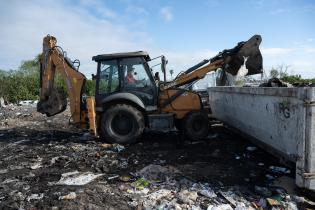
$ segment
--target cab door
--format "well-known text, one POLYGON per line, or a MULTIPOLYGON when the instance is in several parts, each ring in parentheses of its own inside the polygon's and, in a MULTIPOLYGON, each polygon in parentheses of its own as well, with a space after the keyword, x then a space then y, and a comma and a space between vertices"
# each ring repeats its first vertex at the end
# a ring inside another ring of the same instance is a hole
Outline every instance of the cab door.
POLYGON ((106 61, 102 61, 98 62, 98 69, 96 85, 96 92, 95 96, 97 104, 101 102, 101 100, 107 96, 115 93, 120 91, 120 85, 121 87, 120 78, 120 73, 117 60, 104 60, 106 61))

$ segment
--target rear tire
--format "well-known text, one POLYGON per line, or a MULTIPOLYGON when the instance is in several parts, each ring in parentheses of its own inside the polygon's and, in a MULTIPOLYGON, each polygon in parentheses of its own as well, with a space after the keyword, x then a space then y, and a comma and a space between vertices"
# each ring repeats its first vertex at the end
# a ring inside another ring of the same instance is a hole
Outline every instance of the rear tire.
POLYGON ((185 136, 186 137, 187 137, 191 140, 198 140, 206 138, 208 136, 210 124, 209 125, 209 120, 207 114, 203 112, 191 112, 187 114, 183 120, 182 126, 182 130, 185 136))
POLYGON ((111 107, 102 115, 101 124, 101 137, 106 141, 113 143, 125 144, 134 142, 140 137, 143 132, 144 128, 144 119, 143 115, 139 110, 134 107, 130 105, 124 104, 118 104, 111 107))

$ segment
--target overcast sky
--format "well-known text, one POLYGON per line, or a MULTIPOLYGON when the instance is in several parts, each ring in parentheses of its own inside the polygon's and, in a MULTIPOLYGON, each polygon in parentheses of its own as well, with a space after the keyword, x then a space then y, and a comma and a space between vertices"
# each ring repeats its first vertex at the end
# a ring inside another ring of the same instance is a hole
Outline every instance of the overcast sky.
POLYGON ((282 65, 288 65, 290 73, 300 74, 304 77, 315 77, 315 1, 311 0, 244 0, 240 1, 224 0, 201 0, 197 1, 165 0, 114 0, 110 1, 100 0, 63 1, 51 0, 32 0, 26 1, 20 0, 1 0, 0 5, 0 69, 16 69, 20 64, 22 60, 32 59, 42 51, 42 39, 45 35, 50 34, 57 37, 58 43, 67 53, 70 58, 82 60, 80 70, 88 76, 96 71, 96 65, 91 59, 93 55, 116 52, 146 50, 153 57, 163 54, 169 59, 168 68, 178 72, 187 68, 206 58, 210 58, 223 49, 234 47, 240 41, 245 41, 255 34, 261 34, 263 40, 261 47, 264 59, 264 66, 265 70, 282 65))

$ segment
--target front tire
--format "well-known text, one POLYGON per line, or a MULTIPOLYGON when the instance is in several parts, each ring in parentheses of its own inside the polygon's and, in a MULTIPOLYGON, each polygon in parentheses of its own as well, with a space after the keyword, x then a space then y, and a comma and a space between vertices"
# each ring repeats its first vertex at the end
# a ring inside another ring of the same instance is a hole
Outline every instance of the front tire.
POLYGON ((139 110, 134 107, 130 105, 124 104, 118 104, 111 107, 107 110, 105 112, 102 116, 101 123, 101 137, 106 141, 113 143, 125 144, 134 142, 140 137, 143 132, 144 128, 144 119, 143 115, 139 110))

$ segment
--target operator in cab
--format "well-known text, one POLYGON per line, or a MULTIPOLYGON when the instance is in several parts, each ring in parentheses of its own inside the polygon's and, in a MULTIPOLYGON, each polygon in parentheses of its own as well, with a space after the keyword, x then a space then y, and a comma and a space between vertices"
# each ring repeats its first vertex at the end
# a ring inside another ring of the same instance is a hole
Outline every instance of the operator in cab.
POLYGON ((127 73, 127 75, 125 79, 127 84, 133 85, 131 84, 136 84, 137 81, 136 80, 133 75, 134 73, 134 68, 132 66, 128 66, 127 73))
POLYGON ((134 78, 136 77, 133 76, 137 75, 137 72, 134 72, 135 68, 134 69, 133 65, 128 65, 127 68, 127 73, 125 77, 125 84, 128 86, 135 86, 139 87, 141 86, 145 86, 145 78, 139 80, 134 78))

